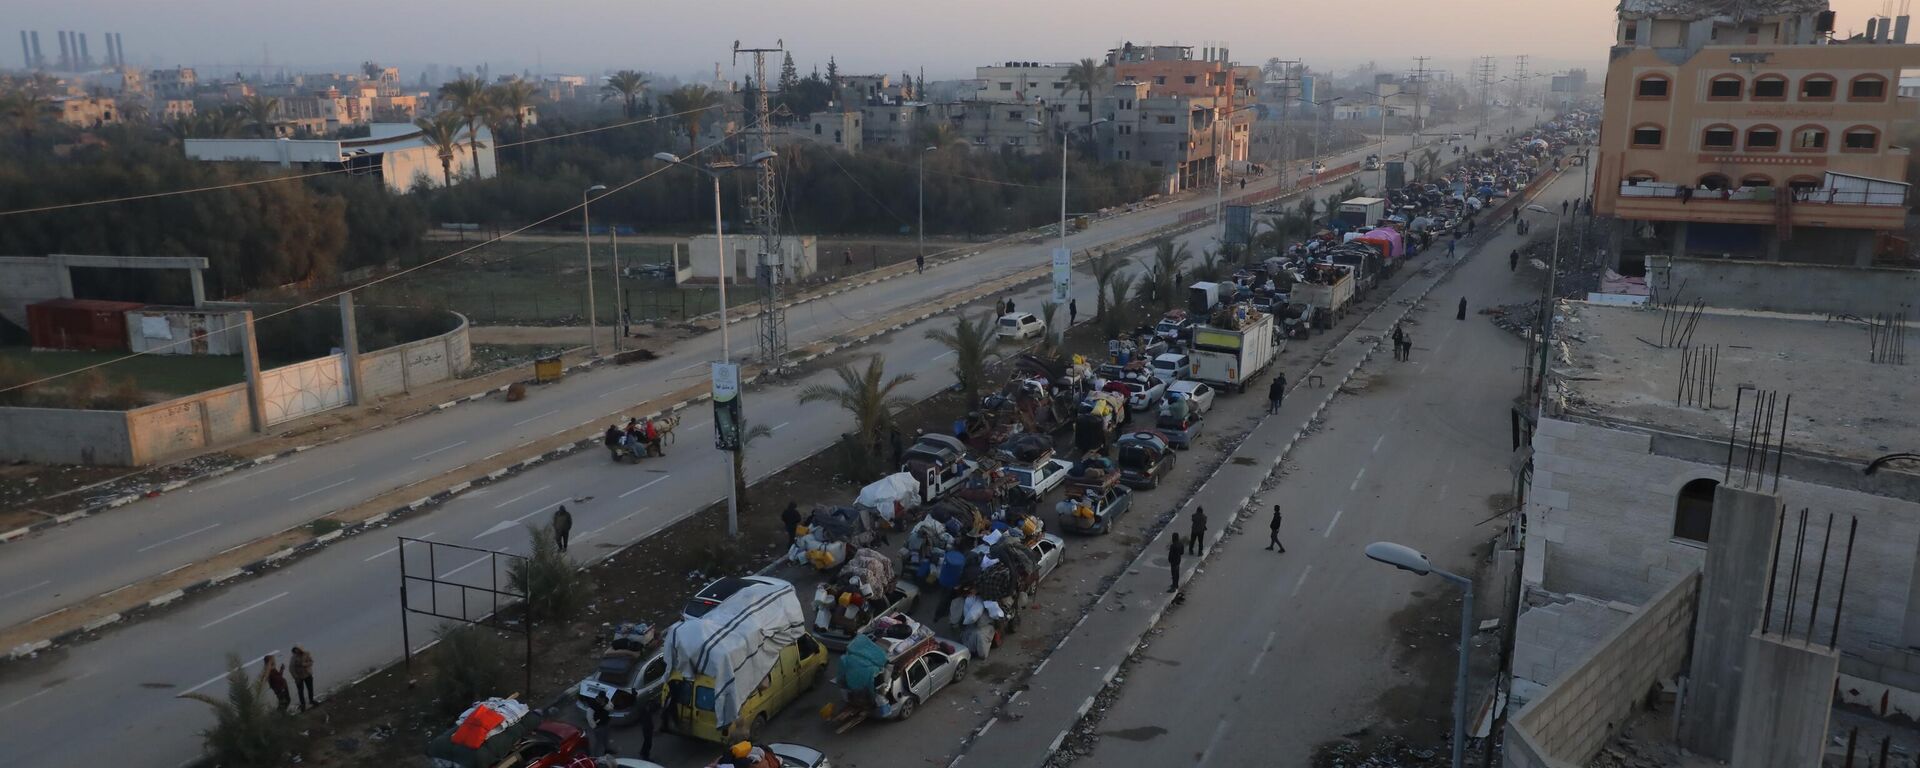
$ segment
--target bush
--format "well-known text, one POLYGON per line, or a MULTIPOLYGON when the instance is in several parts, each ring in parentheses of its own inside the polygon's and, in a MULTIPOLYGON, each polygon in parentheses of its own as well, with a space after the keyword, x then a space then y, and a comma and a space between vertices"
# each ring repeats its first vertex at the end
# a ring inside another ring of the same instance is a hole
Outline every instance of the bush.
POLYGON ((552 527, 548 524, 530 528, 532 547, 528 558, 513 561, 508 570, 510 588, 529 595, 527 607, 530 619, 566 621, 578 615, 589 596, 590 586, 587 575, 575 567, 558 548, 552 527))
POLYGON ((451 625, 440 630, 434 656, 432 684, 430 688, 436 709, 447 715, 457 715, 477 700, 507 693, 513 683, 505 644, 484 627, 477 625, 451 625))
POLYGON ((97 368, 91 368, 79 372, 68 378, 66 383, 67 407, 78 409, 92 409, 107 391, 108 383, 103 373, 97 368))
POLYGON ((330 518, 320 518, 310 522, 307 527, 312 534, 323 536, 341 529, 345 526, 341 521, 330 518))
POLYGON ((29 389, 11 389, 25 384, 38 378, 23 365, 12 360, 0 359, 0 406, 12 406, 23 405, 27 402, 29 389))
POLYGON ((267 694, 262 679, 248 674, 237 655, 229 653, 226 658, 230 671, 227 676, 227 692, 224 698, 189 692, 186 697, 205 703, 215 711, 216 723, 202 732, 203 745, 212 762, 224 768, 272 768, 283 764, 285 756, 294 744, 296 733, 293 721, 280 712, 277 703, 267 694))

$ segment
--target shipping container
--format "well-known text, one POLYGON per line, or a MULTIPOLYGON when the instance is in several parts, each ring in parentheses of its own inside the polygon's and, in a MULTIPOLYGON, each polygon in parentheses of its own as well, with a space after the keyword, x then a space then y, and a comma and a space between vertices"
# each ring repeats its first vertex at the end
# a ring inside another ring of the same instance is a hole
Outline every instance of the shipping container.
POLYGON ((56 299, 33 303, 26 308, 32 348, 51 350, 127 351, 129 347, 126 312, 146 306, 141 303, 82 299, 56 299))

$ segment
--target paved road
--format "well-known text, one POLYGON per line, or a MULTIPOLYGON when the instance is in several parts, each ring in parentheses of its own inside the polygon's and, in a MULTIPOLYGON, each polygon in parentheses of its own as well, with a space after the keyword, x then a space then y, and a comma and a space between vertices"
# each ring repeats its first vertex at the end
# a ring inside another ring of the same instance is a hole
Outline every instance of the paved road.
MULTIPOLYGON (((1393 663, 1399 634, 1388 619, 1421 594, 1451 596, 1452 588, 1436 578, 1422 579, 1364 559, 1362 548, 1374 540, 1395 540, 1421 549, 1450 571, 1470 569, 1468 548, 1491 537, 1489 497, 1510 490, 1508 408, 1517 387, 1524 344, 1477 315, 1455 321, 1455 301, 1466 294, 1470 309, 1529 299, 1538 293, 1510 274, 1503 255, 1520 241, 1510 234, 1496 239, 1430 295, 1412 327, 1417 345, 1411 362, 1394 362, 1384 348, 1362 370, 1360 394, 1335 398, 1322 429, 1297 448, 1279 485, 1254 497, 1255 517, 1190 581, 1185 605, 1171 611, 1100 724, 1093 761, 1117 757, 1142 765, 1307 765, 1313 745, 1376 721, 1379 694, 1408 681, 1393 663), (1285 554, 1266 551, 1267 512, 1273 504, 1283 505, 1285 554)), ((1578 195, 1578 175, 1557 182, 1542 199, 1548 206, 1578 195)), ((1495 600, 1493 586, 1482 586, 1482 600, 1495 600)))
MULTIPOLYGON (((720 358, 718 332, 682 341, 653 362, 591 372, 539 390, 531 400, 503 410, 490 400, 334 443, 290 458, 59 527, 0 549, 0 584, 19 585, 0 593, 0 627, 11 627, 100 594, 147 579, 453 469, 491 457, 615 411, 696 383, 706 376, 705 362, 720 358)), ((1002 247, 956 263, 930 268, 925 275, 889 281, 794 307, 786 315, 794 347, 821 340, 952 293, 1046 263, 1053 241, 1002 247)), ((1175 221, 1182 213, 1211 204, 1211 197, 1203 196, 1100 222, 1072 241, 1077 249, 1133 237, 1175 221)), ((754 354, 750 324, 735 325, 734 357, 745 360, 754 354)), ((1377 149, 1369 147, 1326 160, 1328 167, 1356 160, 1377 149)), ((1038 309, 1041 294, 1035 293, 1019 306, 1038 309)), ((1409 139, 1400 136, 1390 146, 1403 147, 1409 139)))
MULTIPOLYGON (((665 459, 635 467, 612 467, 598 451, 590 451, 468 494, 435 511, 394 525, 384 535, 357 537, 280 570, 64 652, 50 661, 10 668, 0 682, 0 712, 15 733, 55 732, 76 722, 95 722, 94 737, 55 754, 26 752, 21 766, 82 764, 140 753, 165 766, 197 754, 195 731, 207 721, 204 707, 174 696, 219 685, 222 653, 234 652, 251 665, 260 655, 298 643, 316 652, 333 680, 391 662, 400 654, 394 590, 398 567, 392 536, 401 535, 517 551, 526 543, 517 523, 542 520, 556 503, 571 497, 594 497, 573 508, 580 555, 643 538, 724 493, 722 469, 705 447, 703 413, 688 413, 687 439, 665 459), (111 701, 116 714, 102 719, 100 703, 111 701)), ((793 385, 751 393, 749 414, 777 431, 755 449, 748 472, 758 478, 821 447, 847 427, 838 410, 795 407, 793 385)), ((389 462, 364 450, 319 462, 320 450, 302 455, 302 462, 279 470, 284 477, 209 486, 206 491, 256 495, 249 511, 260 516, 279 514, 285 500, 271 494, 298 495, 347 477, 339 489, 324 489, 308 498, 362 489, 369 482, 357 474, 389 470, 389 462), (289 488, 285 477, 326 468, 338 461, 332 472, 289 488)), ((475 439, 526 439, 500 427, 508 415, 524 419, 534 405, 599 399, 595 392, 631 392, 651 380, 644 371, 616 369, 577 379, 524 404, 483 402, 415 423, 434 426, 468 420, 475 439)), ((896 361, 895 368, 923 373, 907 394, 928 395, 949 381, 940 349, 922 338, 921 328, 910 328, 877 342, 873 349, 896 361)), ((969 260, 943 276, 889 283, 898 292, 919 295, 931 284, 947 290, 980 280, 977 263, 969 260)), ((486 564, 469 561, 434 564, 441 574, 484 581, 486 564)), ((679 351, 652 369, 656 376, 693 363, 695 353, 679 351)), ((151 519, 164 499, 132 507, 128 514, 151 519)), ((837 296, 810 312, 848 312, 847 301, 837 296)), ((1042 288, 1018 294, 1021 306, 1038 306, 1042 288)), ((884 293, 867 299, 888 306, 912 303, 884 293)), ((212 522, 216 511, 203 495, 199 512, 212 522)), ((140 546, 166 540, 149 532, 140 546)), ((416 644, 430 629, 416 622, 416 644)), ((105 555, 97 567, 110 567, 117 558, 105 555)), ((365 437, 342 445, 371 446, 365 437)), ((1210 235, 1189 235, 1196 247, 1210 235)), ((1090 286, 1081 286, 1080 297, 1092 299, 1090 286)), ((213 531, 174 544, 202 541, 213 531)), ((791 319, 800 338, 798 311, 791 319)))

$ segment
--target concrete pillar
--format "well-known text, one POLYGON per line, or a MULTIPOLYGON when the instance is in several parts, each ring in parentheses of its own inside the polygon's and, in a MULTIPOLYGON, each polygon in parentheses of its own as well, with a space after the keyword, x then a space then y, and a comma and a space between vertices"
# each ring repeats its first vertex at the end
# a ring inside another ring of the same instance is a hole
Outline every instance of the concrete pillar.
POLYGON ((247 389, 252 431, 258 433, 264 431, 266 426, 265 404, 260 379, 260 368, 253 311, 244 309, 241 313, 242 351, 243 367, 247 389))
POLYGON ((1875 235, 1870 232, 1853 233, 1854 251, 1853 265, 1857 267, 1866 268, 1873 266, 1875 235))
POLYGON ((1622 231, 1624 227, 1620 223, 1608 228, 1606 246, 1612 267, 1616 272, 1620 269, 1623 250, 1623 235, 1622 231))
POLYGON ((205 293, 203 275, 203 269, 189 268, 189 273, 192 298, 192 306, 199 308, 204 306, 205 300, 205 293))
POLYGON ((1780 239, 1776 236, 1769 234, 1766 238, 1765 260, 1771 262, 1777 262, 1781 260, 1781 253, 1782 245, 1780 239))
POLYGON ((75 298, 70 267, 54 256, 54 270, 57 280, 59 297, 67 299, 75 298))
POLYGON ((1672 228, 1669 254, 1674 257, 1683 257, 1687 255, 1688 222, 1673 222, 1672 228))
POLYGON ((1779 498, 1769 494, 1721 485, 1716 491, 1691 655, 1688 692, 1681 716, 1679 739, 1682 746, 1696 753, 1723 761, 1732 757, 1735 726, 1741 706, 1749 635, 1757 630, 1770 574, 1772 549, 1778 533, 1779 498))
POLYGON ((1747 637, 1745 663, 1748 678, 1743 690, 1730 765, 1754 768, 1806 768, 1823 765, 1839 657, 1836 649, 1812 645, 1802 640, 1754 633, 1747 637))
POLYGON ((342 347, 348 385, 348 402, 352 405, 360 405, 361 382, 355 306, 351 292, 345 292, 340 295, 340 311, 342 331, 342 347))

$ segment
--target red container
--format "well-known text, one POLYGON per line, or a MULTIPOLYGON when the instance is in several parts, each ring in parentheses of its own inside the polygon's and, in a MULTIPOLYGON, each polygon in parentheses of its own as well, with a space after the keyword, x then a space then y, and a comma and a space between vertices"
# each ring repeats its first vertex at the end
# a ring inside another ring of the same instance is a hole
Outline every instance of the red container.
POLYGON ((81 299, 53 299, 32 304, 27 307, 28 328, 33 349, 104 351, 127 351, 129 346, 125 312, 146 306, 142 303, 81 299))

